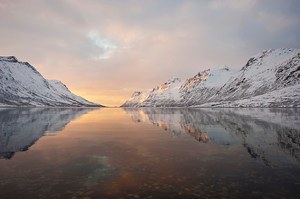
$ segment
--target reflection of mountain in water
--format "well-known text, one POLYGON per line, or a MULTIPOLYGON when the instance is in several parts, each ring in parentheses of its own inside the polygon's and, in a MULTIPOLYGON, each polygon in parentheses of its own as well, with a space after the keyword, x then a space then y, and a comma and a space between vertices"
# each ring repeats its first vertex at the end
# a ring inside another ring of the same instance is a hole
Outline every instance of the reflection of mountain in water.
POLYGON ((242 144, 247 150, 251 157, 260 161, 267 165, 274 166, 289 163, 299 163, 300 157, 300 109, 182 109, 152 108, 143 108, 141 109, 125 109, 131 116, 134 121, 139 122, 148 122, 165 129, 173 135, 177 136, 183 133, 187 133, 200 142, 225 145, 242 144))
POLYGON ((25 151, 31 146, 42 136, 46 134, 51 135, 55 134, 55 132, 60 131, 71 121, 88 112, 93 109, 81 108, 25 108, 21 109, 17 109, 0 109, 0 158, 8 159, 12 157, 15 152, 25 151))

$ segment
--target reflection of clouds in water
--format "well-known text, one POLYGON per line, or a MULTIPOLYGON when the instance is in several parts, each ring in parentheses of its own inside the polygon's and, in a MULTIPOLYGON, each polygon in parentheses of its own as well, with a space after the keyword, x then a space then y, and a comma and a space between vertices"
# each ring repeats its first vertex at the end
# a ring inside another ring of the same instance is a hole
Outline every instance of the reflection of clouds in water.
POLYGON ((88 112, 93 109, 77 108, 18 108, 16 109, 0 109, 0 122, 1 126, 0 131, 0 158, 10 159, 15 153, 21 151, 25 151, 37 141, 41 136, 46 135, 55 135, 58 131, 62 131, 65 126, 71 121, 88 112))
POLYGON ((109 162, 109 160, 107 156, 102 156, 92 155, 94 156, 90 156, 89 160, 91 165, 96 168, 92 170, 91 171, 86 180, 84 184, 88 187, 98 185, 100 181, 101 182, 104 181, 106 177, 112 176, 116 174, 117 170, 117 169, 111 166, 109 162))
POLYGON ((191 136, 199 142, 223 145, 234 145, 239 144, 243 145, 251 156, 258 161, 270 166, 274 166, 288 164, 298 164, 300 157, 300 143, 299 110, 295 109, 179 109, 173 108, 169 109, 165 108, 144 108, 140 109, 125 109, 128 114, 130 114, 134 121, 141 121, 155 125, 169 132, 174 136, 178 136, 183 134, 187 134, 191 136))

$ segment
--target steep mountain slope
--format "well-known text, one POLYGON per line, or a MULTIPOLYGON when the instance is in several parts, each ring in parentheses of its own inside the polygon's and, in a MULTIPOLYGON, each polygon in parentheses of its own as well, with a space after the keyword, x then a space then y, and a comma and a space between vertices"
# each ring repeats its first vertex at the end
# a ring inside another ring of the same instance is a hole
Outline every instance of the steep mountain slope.
MULTIPOLYGON (((217 107, 300 107, 300 49, 295 49, 281 48, 275 50, 273 49, 262 52, 250 58, 244 67, 240 70, 236 71, 227 67, 216 69, 207 70, 199 73, 193 77, 184 81, 182 85, 178 85, 169 97, 167 101, 157 96, 152 97, 148 97, 143 101, 134 106, 172 106, 217 107)), ((128 103, 123 105, 127 106, 128 103)))
POLYGON ((0 105, 3 106, 101 106, 94 103, 88 101, 83 98, 73 94, 68 89, 64 84, 59 81, 53 80, 47 80, 32 66, 26 62, 19 62, 15 57, 12 56, 8 57, 0 57, 0 105))
POLYGON ((158 86, 151 91, 150 92, 147 98, 143 101, 142 105, 145 106, 175 106, 179 104, 180 97, 178 91, 181 85, 181 80, 178 78, 172 78, 163 84, 159 86, 158 86))
POLYGON ((215 96, 218 91, 237 71, 226 66, 225 67, 218 69, 209 69, 199 73, 192 78, 186 80, 180 88, 179 93, 180 91, 181 97, 181 104, 189 106, 206 102, 207 102, 214 94, 215 96))
POLYGON ((123 107, 129 107, 150 106, 175 106, 180 104, 180 96, 179 92, 178 92, 181 85, 181 80, 178 78, 172 78, 166 82, 156 87, 151 90, 147 90, 143 92, 134 92, 131 98, 125 102, 122 106, 123 107))
POLYGON ((145 101, 145 99, 149 96, 150 90, 147 90, 143 92, 137 91, 136 91, 132 94, 131 98, 126 101, 122 106, 125 107, 136 107, 140 106, 141 103, 145 101))
POLYGON ((269 106, 299 106, 300 96, 299 88, 300 89, 300 49, 281 49, 264 51, 250 58, 246 65, 225 84, 215 96, 207 102, 221 102, 214 105, 220 105, 231 106, 232 103, 238 105, 238 104, 247 106, 250 102, 252 106, 268 105, 269 106), (233 103, 233 102, 238 100, 240 102, 233 103))

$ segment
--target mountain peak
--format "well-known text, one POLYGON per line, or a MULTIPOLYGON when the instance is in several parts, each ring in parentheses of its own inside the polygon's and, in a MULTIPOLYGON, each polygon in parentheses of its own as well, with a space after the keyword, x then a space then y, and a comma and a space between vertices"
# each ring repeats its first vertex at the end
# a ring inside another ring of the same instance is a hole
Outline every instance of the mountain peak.
POLYGON ((31 65, 27 62, 21 62, 17 60, 14 56, 9 56, 7 57, 0 57, 0 70, 1 74, 0 79, 0 102, 1 106, 100 106, 74 94, 61 82, 56 80, 47 80, 31 65))
POLYGON ((183 89, 193 88, 199 85, 199 84, 212 87, 216 87, 221 85, 224 84, 235 71, 227 66, 226 66, 219 68, 207 69, 203 71, 198 73, 193 77, 186 80, 181 87, 183 89))
POLYGON ((142 92, 140 91, 134 91, 131 97, 133 98, 138 96, 142 94, 142 92))
POLYGON ((249 66, 254 65, 258 66, 263 65, 270 65, 282 62, 282 60, 288 60, 300 53, 300 51, 299 49, 287 48, 279 48, 277 49, 272 49, 264 50, 261 52, 255 55, 250 58, 249 59, 246 64, 242 69, 243 70, 247 69, 249 66))
POLYGON ((163 84, 170 84, 174 83, 181 82, 181 79, 177 77, 173 77, 171 78, 168 80, 166 80, 168 81, 163 84))
POLYGON ((18 59, 14 56, 0 56, 0 61, 13 62, 18 62, 18 59))

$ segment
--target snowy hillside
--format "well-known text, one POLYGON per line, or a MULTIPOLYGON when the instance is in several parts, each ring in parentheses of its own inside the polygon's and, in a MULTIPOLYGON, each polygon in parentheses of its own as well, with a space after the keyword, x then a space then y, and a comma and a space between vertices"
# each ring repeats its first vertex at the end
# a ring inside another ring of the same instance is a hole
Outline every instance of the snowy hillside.
POLYGON ((0 106, 101 106, 94 103, 88 101, 83 98, 71 93, 65 85, 59 81, 53 80, 47 80, 32 66, 26 62, 19 62, 15 57, 12 56, 8 57, 0 57, 0 106))
POLYGON ((128 107, 136 107, 140 105, 141 103, 145 101, 145 100, 149 95, 150 91, 149 90, 142 92, 138 91, 134 92, 129 100, 128 100, 121 106, 128 107))
POLYGON ((181 85, 181 80, 178 78, 172 78, 163 84, 159 86, 158 86, 151 91, 150 92, 148 96, 143 102, 143 106, 173 106, 179 104, 180 97, 178 91, 181 85))
POLYGON ((221 101, 224 104, 238 100, 240 105, 248 106, 249 102, 253 106, 267 105, 272 106, 278 106, 282 103, 283 106, 299 106, 300 96, 299 90, 300 76, 300 49, 278 49, 274 50, 264 51, 250 58, 246 65, 229 81, 219 91, 210 101, 215 102, 221 101), (257 104, 253 102, 258 102, 257 104))
POLYGON ((189 106, 197 104, 206 102, 211 97, 216 94, 221 87, 234 75, 237 71, 226 66, 225 67, 217 69, 209 69, 199 73, 195 76, 193 78, 187 79, 181 87, 179 91, 181 95, 181 104, 187 105, 189 106))
POLYGON ((178 91, 181 85, 181 80, 178 78, 172 78, 166 82, 156 87, 151 90, 147 90, 143 92, 134 92, 131 98, 125 102, 122 106, 123 107, 129 107, 150 106, 175 106, 180 104, 180 95, 178 91))
POLYGON ((147 107, 156 106, 172 106, 215 107, 300 107, 300 49, 292 49, 282 48, 274 50, 274 49, 264 51, 250 58, 245 65, 238 71, 231 69, 227 66, 219 69, 209 69, 199 73, 193 77, 188 79, 181 84, 179 82, 174 88, 169 96, 170 91, 161 90, 160 94, 146 97, 143 101, 130 105, 133 98, 128 100, 123 106, 147 107))

